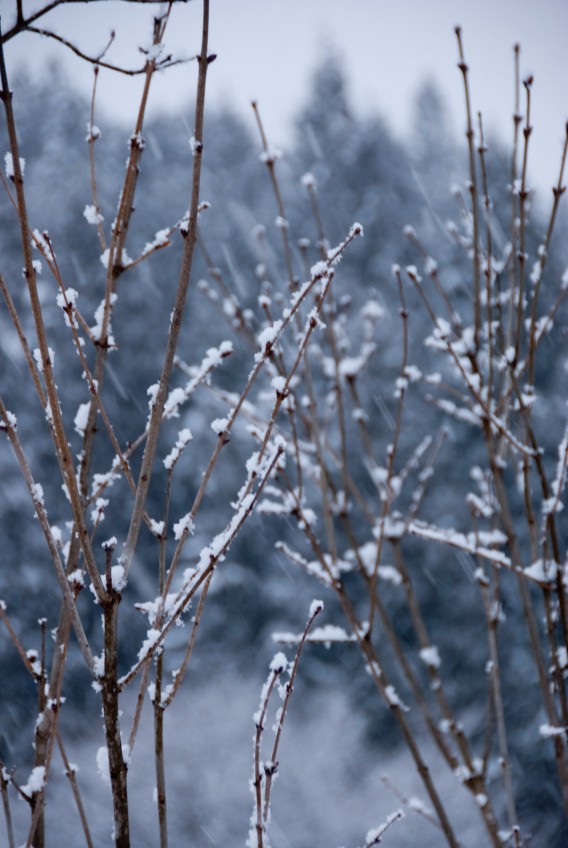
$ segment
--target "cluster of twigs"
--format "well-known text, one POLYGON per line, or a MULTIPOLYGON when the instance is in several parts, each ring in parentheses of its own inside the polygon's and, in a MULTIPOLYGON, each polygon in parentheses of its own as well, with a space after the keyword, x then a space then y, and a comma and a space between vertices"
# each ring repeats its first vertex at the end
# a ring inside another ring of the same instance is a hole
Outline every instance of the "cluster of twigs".
MULTIPOLYGON (((278 474, 279 486, 268 486, 259 508, 263 514, 289 515, 298 526, 297 544, 278 543, 284 556, 332 590, 342 609, 348 629, 333 628, 319 635, 319 642, 356 642, 380 696, 394 715, 422 779, 437 824, 449 846, 460 845, 446 801, 442 800, 421 749, 412 716, 416 708, 443 759, 477 804, 490 845, 525 844, 518 816, 509 746, 502 667, 509 662, 507 647, 500 638, 500 598, 505 574, 513 574, 535 669, 523 671, 538 680, 544 716, 539 735, 552 742, 562 797, 568 810, 567 687, 566 553, 559 521, 568 462, 568 429, 564 429, 555 458, 546 466, 534 416, 538 353, 568 292, 566 281, 551 280, 555 293, 543 303, 542 288, 561 196, 568 145, 568 126, 547 226, 529 274, 527 270, 529 221, 528 152, 531 133, 531 77, 523 82, 527 105, 520 115, 519 49, 515 48, 517 90, 510 181, 511 212, 510 241, 501 255, 495 252, 493 209, 487 175, 487 154, 481 112, 474 128, 468 72, 458 27, 459 68, 463 76, 466 105, 469 201, 461 199, 462 224, 449 229, 470 263, 472 320, 460 315, 437 264, 412 227, 404 229, 425 269, 392 267, 400 299, 402 357, 393 430, 381 456, 373 424, 361 402, 374 349, 369 326, 381 308, 371 301, 362 311, 361 345, 357 355, 345 355, 353 343, 332 292, 322 306, 323 339, 313 354, 305 350, 295 386, 286 385, 285 401, 290 427, 288 468, 278 474), (420 575, 404 551, 411 537, 444 545, 469 557, 485 617, 490 690, 484 746, 480 749, 455 713, 443 668, 443 652, 432 641, 420 596, 420 575), (401 448, 407 398, 414 382, 438 390, 432 401, 448 416, 470 424, 478 492, 463 491, 464 505, 469 511, 470 532, 432 524, 420 518, 443 439, 420 433, 409 457, 401 448), (428 373, 409 360, 407 285, 413 287, 433 326, 427 344, 439 354, 444 375, 428 373), (402 639, 384 599, 384 581, 395 583, 403 594, 417 644, 409 651, 407 633, 402 639), (408 707, 391 681, 384 645, 384 636, 396 661, 394 674, 409 701, 408 707), (360 480, 360 455, 376 492, 370 497, 360 480), (322 400, 315 388, 322 373, 331 390, 322 400), (510 480, 520 479, 520 500, 511 492, 510 480), (495 785, 494 765, 502 777, 502 790, 495 785), (477 444, 485 456, 484 468, 479 469, 477 444), (315 517, 322 519, 323 535, 316 532, 315 517), (353 575, 360 577, 359 589, 353 589, 353 575), (369 599, 361 607, 360 591, 369 599)), ((270 149, 259 119, 263 154, 275 195, 290 286, 294 288, 293 264, 274 152, 270 149)), ((313 175, 302 178, 312 206, 321 257, 328 251, 313 175)), ((293 643, 295 637, 278 634, 277 638, 293 643)))
MULTIPOLYGON (((89 217, 96 225, 107 277, 94 328, 79 309, 76 292, 65 285, 49 233, 34 230, 27 214, 24 177, 4 57, 0 51, 2 95, 10 148, 5 189, 19 222, 25 277, 38 348, 31 349, 10 294, 11 282, 0 275, 0 287, 23 350, 68 498, 72 531, 65 547, 49 522, 43 495, 18 434, 17 417, 0 396, 0 423, 20 467, 59 582, 62 601, 54 642, 47 650, 44 622, 39 656, 25 651, 2 602, 0 617, 38 691, 34 768, 25 786, 3 765, 1 784, 9 846, 16 844, 11 822, 9 788, 30 804, 31 820, 26 845, 45 845, 44 801, 55 748, 59 748, 79 810, 87 845, 92 844, 77 784, 58 729, 66 661, 74 635, 102 701, 117 848, 130 845, 127 763, 136 741, 142 707, 148 693, 153 706, 160 846, 168 844, 163 718, 181 684, 190 661, 214 573, 251 513, 291 517, 296 527, 295 543, 281 542, 278 549, 335 596, 345 618, 340 624, 308 631, 322 606, 315 602, 302 635, 278 637, 299 647, 291 667, 282 653, 273 662, 256 718, 253 790, 255 802, 249 844, 262 848, 266 839, 280 737, 302 649, 306 642, 349 642, 358 648, 379 696, 392 713, 414 761, 432 809, 423 813, 453 848, 461 842, 422 749, 413 713, 418 712, 439 753, 477 804, 490 846, 523 845, 524 836, 517 814, 502 683, 499 602, 503 574, 514 574, 547 719, 540 732, 552 741, 564 803, 568 808, 568 706, 565 687, 568 637, 564 552, 558 521, 568 461, 568 430, 563 437, 553 472, 545 464, 533 418, 538 352, 568 289, 566 283, 542 313, 541 293, 563 186, 566 143, 547 230, 530 275, 526 272, 529 195, 527 165, 531 129, 531 80, 525 80, 526 106, 523 116, 517 103, 511 175, 511 237, 505 256, 495 256, 485 143, 481 115, 476 136, 460 30, 456 31, 467 107, 468 199, 462 201, 462 224, 452 232, 470 260, 472 320, 458 314, 437 264, 412 228, 406 231, 425 267, 392 268, 400 305, 402 351, 393 430, 383 447, 365 407, 365 389, 382 309, 373 299, 361 311, 360 349, 353 355, 349 324, 334 293, 336 265, 364 228, 357 223, 334 249, 327 240, 314 176, 303 177, 317 232, 317 261, 310 265, 306 244, 301 245, 304 267, 298 267, 277 172, 279 153, 269 146, 256 104, 254 108, 262 143, 262 158, 274 192, 286 280, 284 308, 264 290, 259 299, 260 333, 213 264, 201 235, 198 242, 236 330, 255 348, 250 373, 229 399, 226 415, 211 422, 217 439, 190 507, 169 532, 169 510, 177 463, 193 435, 184 427, 163 463, 167 473, 163 515, 159 521, 148 515, 147 504, 162 428, 233 351, 230 341, 211 348, 197 367, 178 362, 177 351, 198 234, 206 78, 213 56, 208 53, 209 1, 204 0, 202 40, 199 54, 189 212, 179 223, 161 230, 134 261, 125 252, 144 147, 143 128, 153 75, 176 61, 160 52, 173 3, 155 19, 152 48, 139 71, 122 70, 66 44, 95 67, 95 90, 99 68, 142 74, 144 86, 116 216, 110 232, 105 232, 97 191, 95 160, 95 94, 89 124, 92 200, 89 217), (486 625, 491 711, 496 730, 481 753, 453 708, 443 664, 443 649, 433 644, 419 594, 419 576, 405 549, 410 537, 448 546, 471 557, 486 625), (105 406, 103 387, 113 340, 111 321, 121 278, 179 237, 182 243, 179 277, 159 379, 149 388, 150 414, 138 438, 120 445, 105 406), (487 457, 478 492, 466 493, 471 522, 470 532, 435 525, 420 518, 444 438, 421 433, 407 456, 401 446, 408 396, 414 383, 438 388, 435 402, 444 412, 470 424, 487 457), (84 440, 78 462, 73 459, 38 288, 32 246, 39 251, 57 287, 59 306, 84 372, 85 401, 74 422, 84 440), (252 402, 255 412, 249 430, 256 442, 228 524, 199 552, 190 551, 192 533, 218 462, 238 420, 249 414, 252 402), (148 633, 131 668, 119 670, 120 611, 143 524, 157 538, 159 567, 155 599, 136 605, 148 618, 148 633), (433 325, 429 344, 447 362, 443 379, 409 362, 408 285, 414 287, 433 325), (122 476, 131 490, 130 522, 120 546, 115 537, 101 542, 99 524, 112 505, 110 486, 122 476), (196 603, 182 660, 170 683, 165 685, 164 655, 170 631, 196 603), (386 580, 398 587, 413 625, 415 648, 400 638, 382 591, 386 580), (288 670, 271 758, 261 761, 261 745, 270 696, 288 670), (88 582, 103 613, 100 652, 86 630, 77 599, 88 582), (120 697, 134 681, 140 686, 128 742, 121 728, 120 697), (94 466, 94 439, 108 440, 115 459, 104 472, 94 466), (507 481, 513 472, 523 481, 521 511, 511 497, 507 481), (184 387, 171 388, 174 364, 189 377, 184 387), (500 763, 502 789, 491 784, 494 761, 500 763), (384 641, 395 659, 395 671, 386 670, 384 641), (142 452, 137 479, 130 466, 134 452, 142 452), (271 401, 260 388, 262 376, 270 378, 271 401), (90 530, 87 516, 93 508, 99 516, 90 530), (182 554, 194 564, 181 573, 182 554), (360 483, 362 466, 372 489, 360 483)), ((16 23, 3 39, 37 29, 34 22, 58 2, 27 18, 18 2, 16 23)), ((400 812, 367 836, 367 846, 376 845, 400 812)))
MULTIPOLYGON (((171 389, 172 373, 177 349, 192 268, 199 212, 206 74, 215 56, 208 53, 209 1, 204 1, 201 49, 199 53, 194 135, 192 139, 193 163, 189 210, 179 224, 160 231, 137 259, 128 259, 126 247, 144 144, 142 134, 150 89, 155 73, 174 63, 159 57, 173 2, 154 20, 152 47, 143 66, 144 85, 117 211, 110 233, 105 233, 97 189, 94 146, 100 134, 95 124, 95 95, 99 68, 135 73, 86 56, 79 49, 65 42, 77 55, 94 62, 94 85, 88 136, 93 204, 86 211, 87 220, 96 224, 106 273, 106 286, 92 327, 79 309, 77 292, 65 284, 49 233, 34 229, 28 218, 24 185, 24 163, 21 159, 4 54, 0 52, 2 91, 10 149, 3 188, 18 217, 26 280, 38 347, 32 351, 10 292, 10 281, 1 276, 0 283, 6 306, 15 327, 49 432, 69 503, 72 530, 67 546, 49 521, 42 487, 37 483, 18 434, 17 417, 0 398, 0 421, 18 462, 42 530, 61 589, 62 605, 51 651, 45 645, 45 620, 41 620, 42 656, 25 652, 3 601, 0 616, 26 668, 37 684, 39 713, 34 738, 35 762, 30 778, 24 786, 3 765, 2 788, 9 845, 15 845, 8 788, 12 786, 31 808, 31 822, 26 845, 41 846, 45 843, 44 799, 57 742, 78 806, 87 845, 92 843, 73 768, 69 764, 58 729, 66 659, 73 631, 102 702, 108 765, 114 809, 114 837, 116 846, 130 845, 129 809, 127 783, 128 762, 136 739, 142 706, 148 692, 154 708, 156 772, 160 845, 168 845, 163 736, 163 716, 179 689, 190 659, 213 573, 258 502, 264 487, 284 462, 285 444, 271 432, 294 370, 289 373, 276 392, 272 415, 261 445, 247 463, 247 475, 228 525, 196 556, 196 564, 180 577, 179 566, 216 465, 249 394, 288 327, 298 321, 306 303, 314 301, 298 361, 317 322, 321 305, 332 281, 334 266, 361 228, 355 227, 344 241, 324 259, 292 298, 289 307, 259 335, 253 367, 229 416, 213 422, 216 444, 190 509, 173 527, 175 546, 170 557, 168 524, 170 498, 177 461, 193 437, 187 427, 180 431, 175 445, 163 461, 167 474, 163 520, 156 521, 147 514, 146 506, 163 421, 172 418, 233 350, 229 341, 209 350, 199 366, 188 369, 191 377, 183 388, 171 389), (103 387, 109 353, 115 347, 111 321, 121 277, 172 241, 177 230, 183 241, 178 283, 160 377, 150 389, 150 414, 141 435, 126 445, 120 445, 104 403, 103 387), (77 463, 73 459, 50 347, 37 282, 40 265, 33 257, 32 247, 39 251, 58 288, 57 301, 82 366, 87 398, 73 421, 84 442, 77 463), (119 611, 143 523, 159 542, 159 569, 156 599, 136 606, 148 617, 149 629, 134 666, 121 675, 117 666, 121 640, 119 611), (130 523, 120 551, 115 536, 102 542, 100 558, 94 543, 105 513, 113 508, 109 489, 120 475, 128 482, 132 497, 130 523), (198 598, 183 659, 170 684, 164 686, 164 643, 172 627, 179 621, 198 598), (88 581, 102 612, 102 652, 98 655, 77 606, 77 598, 88 581), (123 691, 137 679, 140 691, 127 745, 122 741, 120 701, 123 691), (93 460, 98 418, 115 456, 109 471, 96 471, 93 460), (138 479, 132 474, 131 457, 142 449, 138 479), (88 513, 96 514, 94 531, 88 528, 88 513)), ((38 32, 32 22, 59 4, 52 4, 25 19, 19 3, 16 25, 3 37, 4 42, 21 31, 38 32)))

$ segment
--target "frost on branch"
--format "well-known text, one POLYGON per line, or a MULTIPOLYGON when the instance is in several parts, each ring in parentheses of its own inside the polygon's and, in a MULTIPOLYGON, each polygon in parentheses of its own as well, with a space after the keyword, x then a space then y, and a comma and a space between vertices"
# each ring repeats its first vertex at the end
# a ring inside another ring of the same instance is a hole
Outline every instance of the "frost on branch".
MULTIPOLYGON (((315 628, 309 632, 305 640, 306 642, 320 644, 329 649, 332 644, 337 644, 352 643, 357 641, 357 637, 353 634, 348 634, 345 629, 336 625, 329 624, 315 628)), ((276 632, 272 634, 272 638, 276 643, 286 645, 297 645, 301 643, 304 638, 304 633, 295 634, 287 632, 276 632)))
POLYGON ((223 341, 217 348, 213 347, 209 348, 199 366, 187 366, 177 360, 177 364, 191 377, 183 388, 176 388, 171 391, 166 401, 164 409, 164 418, 170 418, 179 417, 180 408, 191 396, 198 386, 209 379, 211 372, 221 364, 223 360, 230 356, 233 351, 233 344, 229 341, 223 341))
POLYGON ((194 527, 193 519, 190 513, 188 513, 175 523, 173 527, 175 540, 178 541, 187 535, 193 533, 194 527))
POLYGON ((181 455, 184 449, 193 438, 191 431, 187 427, 179 431, 177 440, 175 446, 165 458, 163 461, 164 466, 167 471, 171 471, 181 455))
MULTIPOLYGON (((4 157, 5 161, 5 169, 6 177, 13 181, 15 178, 14 160, 11 152, 7 152, 4 157)), ((21 158, 20 157, 19 161, 20 173, 23 178, 25 167, 25 159, 21 158)))
MULTIPOLYGON (((102 341, 103 328, 103 324, 105 313, 105 299, 103 299, 99 305, 95 313, 95 324, 91 327, 90 331, 93 338, 96 342, 102 341)), ((107 320, 106 334, 107 332, 107 345, 112 348, 115 344, 111 328, 110 317, 107 320)), ((108 312, 110 316, 110 312, 118 297, 116 293, 111 293, 109 300, 109 308, 108 312)))

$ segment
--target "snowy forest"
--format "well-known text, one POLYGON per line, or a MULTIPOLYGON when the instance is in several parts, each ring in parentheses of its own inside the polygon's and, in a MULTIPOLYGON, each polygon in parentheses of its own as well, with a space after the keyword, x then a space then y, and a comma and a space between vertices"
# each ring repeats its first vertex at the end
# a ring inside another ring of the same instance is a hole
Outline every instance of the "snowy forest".
MULTIPOLYGON (((424 83, 415 100, 413 134, 401 142, 380 115, 360 117, 351 106, 345 73, 333 54, 323 54, 285 150, 275 149, 259 103, 252 104, 248 121, 225 108, 208 108, 206 80, 216 67, 208 42, 209 0, 200 0, 202 31, 193 33, 195 96, 181 115, 146 119, 153 79, 176 61, 165 49, 176 3, 157 4, 138 68, 141 95, 137 120, 129 133, 98 114, 99 75, 127 72, 103 55, 82 57, 93 69, 92 99, 83 100, 56 65, 39 82, 12 71, 0 50, 0 291, 0 730, 1 846, 247 845, 251 848, 458 846, 566 846, 568 839, 568 676, 567 531, 563 502, 568 462, 567 386, 568 246, 564 179, 568 126, 557 116, 564 137, 555 185, 536 192, 531 184, 532 78, 524 76, 522 51, 512 53, 511 138, 491 137, 470 84, 466 33, 452 33, 464 96, 462 123, 452 127, 436 87, 424 83)), ((2 15, 2 43, 49 27, 49 3, 27 18, 23 3, 2 15)))

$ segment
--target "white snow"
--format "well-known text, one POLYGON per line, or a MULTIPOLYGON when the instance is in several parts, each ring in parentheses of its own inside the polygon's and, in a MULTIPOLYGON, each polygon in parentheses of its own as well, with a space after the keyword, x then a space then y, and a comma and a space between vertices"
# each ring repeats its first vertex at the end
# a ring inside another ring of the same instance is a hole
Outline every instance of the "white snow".
POLYGON ((393 685, 389 685, 385 687, 385 691, 386 697, 389 703, 393 706, 397 706, 404 711, 408 711, 409 708, 403 703, 398 694, 396 690, 393 685))
POLYGON ((40 506, 44 506, 44 493, 42 485, 39 483, 33 483, 31 493, 34 502, 40 506))
POLYGON ((282 394, 284 393, 286 385, 286 378, 283 376, 276 376, 271 380, 271 384, 277 393, 282 394))
POLYGON ((150 652, 159 640, 160 636, 160 630, 151 628, 147 632, 147 637, 143 642, 141 647, 138 653, 138 659, 143 660, 150 652))
POLYGON ((171 390, 164 406, 163 417, 168 419, 176 417, 179 417, 179 409, 186 399, 186 395, 184 389, 178 387, 171 390))
POLYGON ((193 533, 194 527, 194 523, 190 513, 187 513, 177 522, 173 526, 175 540, 179 541, 185 533, 185 535, 193 533))
POLYGON ((278 148, 268 147, 267 151, 264 151, 259 155, 260 161, 266 164, 272 164, 282 157, 282 153, 278 148))
POLYGON ((551 738, 555 736, 565 735, 567 732, 567 728, 563 727, 555 726, 548 724, 542 724, 539 728, 539 733, 541 737, 546 738, 551 738))
POLYGON ((269 666, 271 671, 275 672, 280 673, 286 669, 288 662, 286 657, 283 652, 278 652, 273 658, 269 666))
POLYGON ((387 817, 384 823, 378 827, 368 831, 365 839, 366 847, 374 845, 378 845, 382 841, 382 837, 385 832, 394 822, 403 818, 404 817, 404 813, 400 808, 387 817))
POLYGON ((157 231, 152 242, 146 243, 142 252, 142 255, 146 255, 155 250, 170 244, 170 231, 166 228, 157 231))
POLYGON ((9 427, 15 431, 17 428, 17 417, 10 411, 6 409, 5 418, 5 427, 9 427))
POLYGON ((91 519, 94 524, 99 524, 104 520, 105 514, 105 510, 109 503, 108 499, 100 497, 95 500, 95 508, 91 512, 91 519))
POLYGON ((317 186, 317 182, 315 176, 310 172, 306 172, 301 178, 300 182, 301 182, 302 186, 309 190, 315 190, 317 186))
POLYGON ((95 125, 87 121, 86 127, 87 125, 87 135, 85 138, 85 142, 91 142, 97 140, 101 135, 100 129, 95 125))
POLYGON ((557 566, 555 562, 551 560, 545 561, 539 559, 523 570, 523 574, 527 577, 540 583, 551 583, 556 577, 557 566))
POLYGON ((111 580, 112 588, 117 592, 122 592, 126 586, 127 582, 125 568, 121 565, 115 565, 111 567, 111 580))
MULTIPOLYGON (((95 313, 95 324, 90 329, 92 335, 95 341, 100 341, 102 334, 102 327, 104 315, 105 300, 103 299, 99 305, 95 313)), ((110 346, 114 345, 114 340, 112 336, 110 320, 107 325, 108 342, 110 346)), ((110 306, 112 307, 115 303, 117 299, 117 294, 113 292, 110 296, 110 306)))
POLYGON ((168 470, 172 469, 186 446, 193 438, 191 431, 187 427, 179 431, 175 446, 166 457, 163 461, 164 466, 168 470))
POLYGON ((257 342, 263 353, 266 352, 267 346, 274 344, 282 328, 283 321, 277 320, 271 325, 262 330, 257 337, 257 342))
POLYGON ((309 613, 309 618, 312 618, 318 614, 323 610, 324 606, 323 601, 315 599, 311 602, 309 613))
POLYGON ((428 667, 436 669, 440 667, 441 661, 438 649, 436 646, 430 646, 423 648, 419 651, 419 655, 422 660, 428 667))
POLYGON ((90 406, 90 402, 80 404, 74 419, 74 429, 80 436, 84 437, 88 421, 90 406))
POLYGON ((163 534, 164 528, 164 521, 157 521, 153 519, 150 519, 150 528, 152 533, 159 537, 163 534))
MULTIPOLYGON (((13 153, 7 152, 4 157, 5 161, 5 169, 6 177, 13 180, 15 176, 14 167, 14 162, 12 154, 13 153)), ((23 178, 25 167, 25 159, 21 158, 19 160, 21 174, 23 178)))
POLYGON ((212 421, 210 425, 212 430, 218 435, 221 435, 226 429, 229 423, 229 418, 217 418, 212 421))
POLYGON ((91 204, 92 205, 86 205, 84 210, 83 215, 88 223, 92 225, 97 225, 103 222, 104 218, 102 214, 97 210, 96 206, 91 204))
MULTIPOLYGON (((33 357, 36 363, 36 365, 41 374, 42 372, 43 374, 44 366, 42 355, 39 348, 35 348, 33 351, 33 357)), ((48 350, 49 359, 52 369, 54 364, 55 352, 50 346, 48 350)))
POLYGON ((26 784, 20 787, 22 792, 23 792, 29 797, 39 792, 44 788, 45 784, 46 771, 44 766, 37 766, 32 769, 26 784))

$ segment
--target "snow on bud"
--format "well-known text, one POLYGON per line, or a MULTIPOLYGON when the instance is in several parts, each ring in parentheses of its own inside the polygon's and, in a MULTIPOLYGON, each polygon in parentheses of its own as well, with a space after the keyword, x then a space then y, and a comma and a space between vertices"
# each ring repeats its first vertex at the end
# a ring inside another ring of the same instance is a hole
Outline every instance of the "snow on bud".
POLYGON ((406 378, 411 382, 416 382, 421 379, 422 373, 419 368, 414 365, 410 365, 405 367, 404 372, 406 378))
POLYGON ((277 339, 277 338, 282 326, 282 321, 277 319, 273 324, 266 328, 258 335, 257 340, 259 346, 263 352, 266 352, 267 347, 272 346, 277 339))
POLYGON ((310 269, 310 274, 312 279, 316 279, 321 278, 325 276, 329 273, 328 263, 322 260, 314 264, 310 269))
POLYGON ((437 271, 438 265, 435 259, 434 260, 431 256, 427 256, 425 260, 425 270, 428 275, 433 276, 437 271))
POLYGON ((301 177, 301 181, 302 186, 309 190, 315 190, 317 186, 317 182, 315 177, 311 172, 307 172, 301 177))
POLYGON ((161 537, 164 531, 164 521, 157 521, 153 519, 150 519, 150 529, 153 534, 158 537, 161 537))
POLYGON ((85 138, 86 143, 90 143, 96 141, 101 135, 100 129, 95 125, 88 121, 86 125, 87 129, 87 134, 85 138))
POLYGON ((278 149, 270 147, 267 150, 262 152, 259 157, 261 162, 268 165, 274 164, 278 159, 282 158, 282 152, 278 149))
POLYGON ((277 376, 272 379, 271 384, 275 390, 277 394, 283 394, 285 390, 286 386, 286 378, 282 376, 277 376))
POLYGON ((438 650, 436 646, 429 646, 419 650, 419 655, 422 661, 430 668, 435 669, 439 668, 441 661, 438 650))
POLYGON ((77 569, 69 574, 67 578, 70 586, 76 591, 84 588, 85 583, 83 574, 81 569, 77 569))
POLYGON ((406 272, 408 275, 414 282, 419 283, 421 282, 421 278, 417 270, 416 266, 412 265, 406 266, 406 272))
POLYGON ((95 507, 91 512, 91 519, 94 524, 98 524, 104 520, 105 514, 104 512, 109 503, 108 499, 102 498, 96 498, 95 507))
POLYGON ((134 149, 138 149, 139 151, 143 151, 145 147, 145 141, 141 133, 139 132, 131 135, 129 139, 128 144, 129 148, 134 149))
POLYGON ((217 418, 211 422, 211 429, 218 435, 222 435, 228 426, 229 420, 228 418, 217 418))
POLYGON ((92 225, 97 225, 103 222, 104 218, 102 214, 98 211, 96 205, 86 205, 84 210, 83 215, 88 223, 92 225))
POLYGON ((101 547, 106 551, 113 551, 117 544, 117 540, 115 536, 113 536, 106 540, 101 543, 101 547))
MULTIPOLYGON (((4 157, 5 161, 5 171, 7 178, 13 181, 15 179, 14 162, 12 154, 13 153, 7 152, 4 157)), ((25 159, 21 158, 20 157, 19 162, 21 175, 23 178, 25 167, 25 159)))
POLYGON ((270 664, 270 670, 275 673, 278 674, 282 673, 286 668, 288 663, 285 654, 282 652, 278 652, 273 658, 270 664))
POLYGON ((324 609, 324 605, 323 601, 314 599, 310 606, 309 613, 309 617, 312 618, 318 614, 324 609))
POLYGON ((141 52, 145 54, 148 62, 156 62, 159 60, 165 49, 164 43, 153 43, 147 47, 140 47, 141 52))
POLYGON ((62 309, 68 308, 69 305, 74 306, 78 297, 78 293, 75 289, 71 288, 67 288, 64 292, 59 292, 56 297, 56 302, 58 306, 62 309))
MULTIPOLYGON (((123 249, 121 255, 119 262, 116 255, 114 258, 114 266, 120 266, 125 269, 132 261, 128 255, 125 249, 123 249)), ((106 270, 108 270, 110 255, 110 250, 108 247, 99 257, 101 263, 106 270)), ((116 297, 116 295, 111 295, 111 297, 116 297)))

